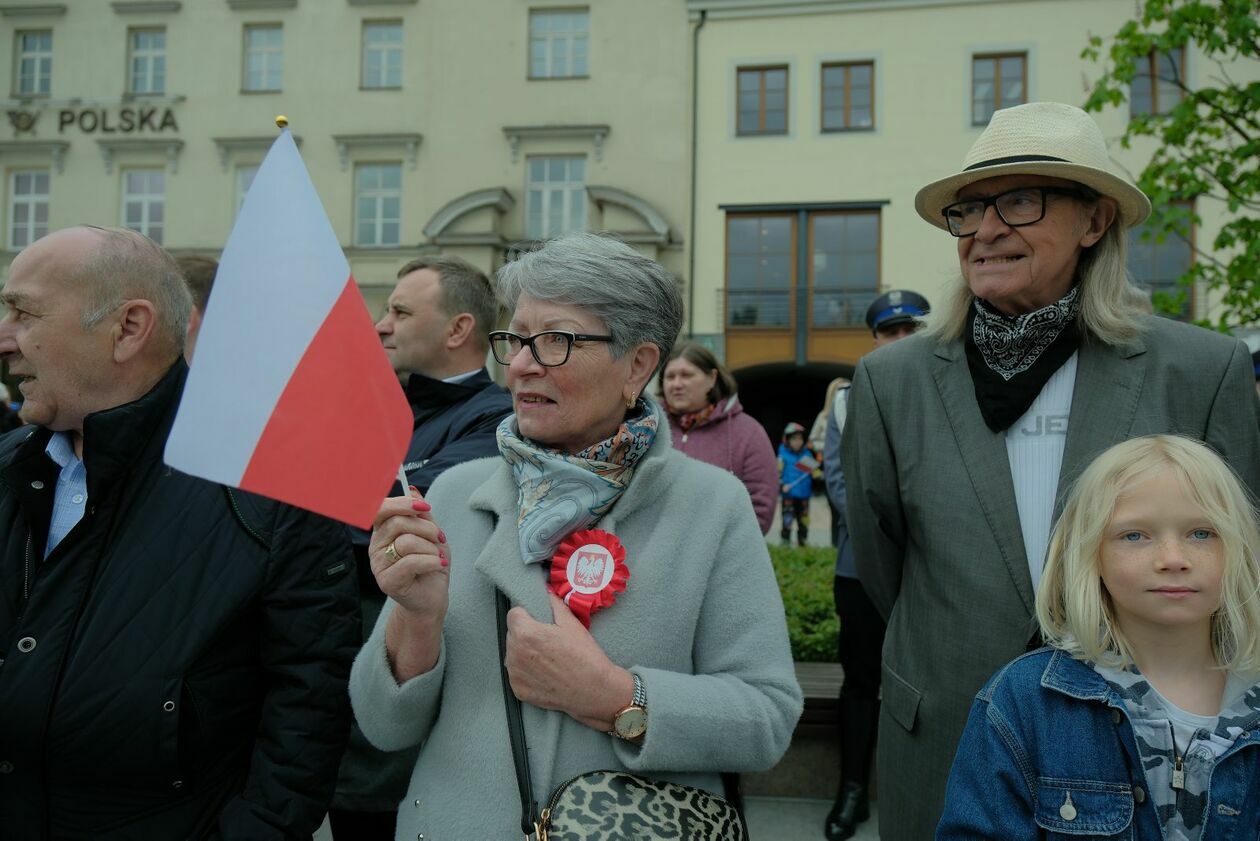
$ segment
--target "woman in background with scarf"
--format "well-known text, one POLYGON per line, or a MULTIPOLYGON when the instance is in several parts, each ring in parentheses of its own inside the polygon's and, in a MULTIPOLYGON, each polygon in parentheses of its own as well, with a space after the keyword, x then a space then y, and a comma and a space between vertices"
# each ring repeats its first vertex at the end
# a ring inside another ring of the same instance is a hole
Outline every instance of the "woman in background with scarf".
POLYGON ((744 412, 736 393, 737 385, 733 376, 705 346, 692 342, 684 342, 674 347, 658 377, 658 385, 665 401, 675 448, 684 454, 732 472, 747 488, 763 534, 770 530, 778 497, 778 470, 774 447, 762 425, 744 412))
POLYGON ((448 470, 432 486, 428 501, 401 497, 385 501, 368 548, 374 574, 389 600, 352 671, 350 697, 366 738, 387 751, 424 743, 398 818, 398 837, 436 839, 507 838, 520 833, 521 809, 500 681, 500 662, 505 662, 512 693, 520 699, 535 797, 543 800, 558 785, 580 774, 608 768, 722 792, 720 773, 769 769, 784 754, 801 710, 781 598, 747 493, 733 475, 675 452, 662 408, 642 394, 682 327, 682 302, 675 282, 661 266, 620 242, 588 233, 555 239, 499 270, 499 289, 513 316, 508 330, 489 334, 495 359, 506 368, 515 411, 497 431, 502 458, 473 461, 448 470), (500 661, 496 633, 496 588, 514 605, 507 615, 506 658, 500 661))
POLYGON ((927 330, 864 356, 854 376, 842 453, 847 489, 848 522, 859 577, 872 601, 887 619, 877 760, 879 823, 883 841, 917 841, 932 837, 942 811, 948 771, 973 698, 993 671, 1039 640, 1035 633, 1034 596, 1061 492, 1100 451, 1134 436, 1171 432, 1205 441, 1231 464, 1254 493, 1260 485, 1260 418, 1245 345, 1218 333, 1144 314, 1143 297, 1126 276, 1127 229, 1141 223, 1151 211, 1147 196, 1111 168, 1106 142, 1094 121, 1080 109, 1059 103, 1033 103, 997 111, 958 171, 919 190, 915 205, 922 218, 953 236, 961 271, 927 330))

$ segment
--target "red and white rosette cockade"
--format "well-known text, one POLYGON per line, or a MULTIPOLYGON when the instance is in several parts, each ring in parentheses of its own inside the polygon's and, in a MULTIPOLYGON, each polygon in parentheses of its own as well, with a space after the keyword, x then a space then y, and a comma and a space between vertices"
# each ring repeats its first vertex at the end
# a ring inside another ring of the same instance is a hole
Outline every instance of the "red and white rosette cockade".
POLYGON ((625 548, 616 536, 602 530, 592 529, 574 532, 563 541, 553 555, 547 588, 566 603, 575 616, 589 629, 592 614, 615 603, 617 594, 625 590, 629 576, 625 548))

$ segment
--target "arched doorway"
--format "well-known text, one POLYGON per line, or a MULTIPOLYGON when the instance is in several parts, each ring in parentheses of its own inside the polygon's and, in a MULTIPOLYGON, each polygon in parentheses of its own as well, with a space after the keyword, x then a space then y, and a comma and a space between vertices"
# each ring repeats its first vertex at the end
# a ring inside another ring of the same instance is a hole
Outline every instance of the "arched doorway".
POLYGON ((798 422, 809 430, 823 405, 826 390, 830 382, 837 377, 851 378, 855 366, 841 363, 815 362, 800 366, 786 361, 747 367, 733 372, 739 386, 739 397, 745 411, 763 425, 777 450, 784 428, 788 422, 798 422))

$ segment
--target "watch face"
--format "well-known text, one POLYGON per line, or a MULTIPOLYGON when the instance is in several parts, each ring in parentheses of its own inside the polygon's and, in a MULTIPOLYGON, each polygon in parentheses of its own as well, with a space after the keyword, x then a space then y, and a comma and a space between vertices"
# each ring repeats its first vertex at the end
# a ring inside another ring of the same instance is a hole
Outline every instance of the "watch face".
POLYGON ((647 714, 644 709, 636 707, 629 707, 620 712, 615 719, 614 726, 617 735, 624 739, 636 739, 646 731, 647 714))

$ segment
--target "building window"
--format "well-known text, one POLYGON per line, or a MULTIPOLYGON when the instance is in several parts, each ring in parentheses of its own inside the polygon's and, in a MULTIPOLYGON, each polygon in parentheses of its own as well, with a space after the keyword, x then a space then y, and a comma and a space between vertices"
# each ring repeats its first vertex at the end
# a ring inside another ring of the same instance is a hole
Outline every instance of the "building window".
POLYGON ((49 192, 50 176, 48 170, 28 170, 24 171, 14 171, 10 174, 9 189, 9 224, 8 247, 15 250, 23 248, 48 233, 49 192))
POLYGON ((737 135, 787 134, 787 107, 788 68, 784 65, 775 67, 741 68, 737 71, 738 102, 737 135))
POLYGON ((792 325, 796 259, 796 214, 757 215, 745 214, 730 214, 727 221, 726 325, 734 327, 764 327, 783 328, 792 325))
POLYGON ((364 22, 362 36, 362 88, 367 89, 400 89, 402 84, 402 64, 403 58, 402 35, 402 23, 398 21, 364 22))
MULTIPOLYGON (((1183 321, 1190 320, 1192 313, 1192 289, 1181 285, 1178 280, 1190 269, 1193 262, 1193 226, 1189 227, 1188 237, 1169 232, 1161 243, 1152 236, 1145 236, 1152 230, 1149 223, 1129 230, 1128 270, 1138 286, 1150 292, 1154 296, 1168 296, 1174 301, 1181 299, 1179 310, 1173 317, 1183 321)), ((1180 203, 1188 215, 1192 209, 1189 203, 1180 203)))
POLYGON ((849 327, 863 325, 867 308, 879 294, 880 278, 880 219, 878 211, 816 212, 809 215, 810 280, 811 296, 811 323, 813 327, 849 327))
POLYGON ((283 31, 281 25, 249 25, 244 28, 244 90, 252 92, 279 92, 282 88, 283 62, 283 31))
POLYGON ((166 46, 164 29, 134 29, 129 32, 130 61, 129 66, 129 92, 138 95, 160 95, 165 93, 166 67, 166 46))
POLYGON ((1130 115, 1160 115, 1169 113, 1184 97, 1184 48, 1171 53, 1153 51, 1137 62, 1135 75, 1130 84, 1130 115))
POLYGON ((15 36, 16 43, 15 48, 16 70, 14 77, 16 82, 14 94, 21 97, 37 96, 49 96, 51 89, 52 61, 52 30, 38 30, 36 31, 18 31, 15 36))
POLYGON ((527 237, 538 240, 586 229, 585 157, 529 157, 527 161, 528 178, 527 189, 527 237))
POLYGON ((236 209, 238 214, 242 206, 246 196, 259 169, 259 165, 245 165, 236 167, 236 182, 235 186, 236 194, 236 209))
POLYGON ((978 55, 973 57, 972 72, 972 125, 987 125, 994 111, 1025 103, 1027 99, 1026 68, 1026 53, 1021 53, 991 55, 978 55))
POLYGON ((165 195, 165 171, 161 169, 131 169, 123 172, 122 225, 145 235, 158 244, 163 243, 165 195))
POLYGON ((400 242, 401 163, 377 163, 373 164, 359 164, 355 168, 355 246, 397 246, 400 242))
POLYGON ((871 130, 874 126, 874 62, 858 62, 853 63, 828 64, 822 65, 822 79, 821 126, 823 131, 871 130))
POLYGON ((587 77, 588 68, 589 10, 531 10, 529 18, 530 34, 530 54, 529 77, 534 79, 587 77))

